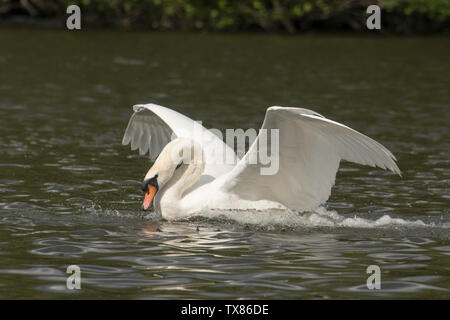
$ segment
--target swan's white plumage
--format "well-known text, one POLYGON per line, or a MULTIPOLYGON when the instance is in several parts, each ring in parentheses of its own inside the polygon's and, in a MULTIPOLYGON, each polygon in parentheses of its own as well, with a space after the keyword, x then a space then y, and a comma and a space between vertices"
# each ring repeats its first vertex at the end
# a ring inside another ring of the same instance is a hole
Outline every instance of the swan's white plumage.
MULTIPOLYGON (((155 160, 166 144, 170 142, 173 131, 170 125, 175 126, 180 124, 169 120, 171 119, 170 115, 162 114, 160 116, 152 110, 151 106, 143 107, 145 106, 136 105, 133 107, 134 113, 130 119, 123 138, 122 143, 124 145, 131 143, 131 149, 134 150, 139 149, 139 153, 143 155, 150 151, 150 158, 155 160)), ((159 108, 153 108, 162 113, 163 109, 159 108)))
POLYGON ((391 152, 376 141, 344 125, 328 119, 309 109, 280 107, 269 107, 261 129, 279 129, 279 171, 274 175, 260 175, 261 164, 248 164, 247 158, 257 151, 258 138, 244 157, 223 181, 222 190, 233 193, 244 199, 256 201, 263 199, 278 202, 290 208, 304 211, 315 209, 329 198, 340 160, 345 160, 365 165, 381 167, 400 174, 400 171, 391 152))
MULTIPOLYGON (((242 159, 238 160, 233 150, 216 136, 198 123, 173 110, 153 104, 133 106, 134 111, 124 135, 122 143, 127 144, 131 142, 132 149, 139 149, 141 154, 150 153, 151 158, 155 159, 173 137, 189 138, 202 146, 205 163, 203 175, 198 177, 199 183, 195 184, 179 199, 158 199, 171 204, 172 212, 164 212, 164 208, 159 208, 164 217, 187 215, 205 208, 252 208, 285 207, 301 211, 314 210, 329 198, 341 159, 365 165, 376 166, 400 174, 395 158, 389 150, 374 140, 344 125, 328 119, 313 111, 301 108, 279 107, 269 107, 261 129, 267 129, 270 136, 270 129, 279 129, 279 171, 273 175, 261 175, 262 164, 250 164, 248 160, 257 150, 259 135, 242 159), (224 153, 230 158, 236 161, 236 165, 223 165, 224 153), (172 203, 179 203, 178 208, 172 203)), ((268 150, 270 154, 271 142, 269 138, 268 150)))
POLYGON ((131 150, 139 149, 140 154, 143 155, 150 151, 150 159, 155 160, 165 146, 173 139, 182 137, 191 139, 200 144, 203 149, 206 164, 204 173, 216 177, 225 172, 230 171, 233 167, 222 162, 225 157, 237 160, 234 151, 213 133, 205 128, 200 123, 189 118, 171 109, 155 104, 141 104, 133 106, 134 113, 130 119, 121 144, 126 145, 131 142, 131 150))

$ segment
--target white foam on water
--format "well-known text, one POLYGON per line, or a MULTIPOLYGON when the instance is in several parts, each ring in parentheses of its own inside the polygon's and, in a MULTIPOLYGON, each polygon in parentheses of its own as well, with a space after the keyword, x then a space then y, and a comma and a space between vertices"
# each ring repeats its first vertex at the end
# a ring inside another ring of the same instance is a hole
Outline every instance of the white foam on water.
MULTIPOLYGON (((320 227, 334 227, 367 228, 418 227, 450 229, 450 222, 445 222, 437 223, 431 222, 427 223, 419 219, 415 220, 411 220, 385 215, 375 219, 369 219, 356 216, 350 217, 341 216, 336 210, 328 210, 324 207, 320 207, 313 212, 301 213, 295 211, 278 209, 262 211, 252 210, 217 210, 203 211, 187 218, 176 219, 179 221, 188 221, 199 217, 208 219, 234 222, 243 225, 251 225, 272 228, 320 227)), ((133 211, 129 211, 110 209, 105 209, 95 204, 88 206, 82 206, 80 211, 99 216, 114 216, 122 218, 143 218, 140 214, 133 211)), ((150 220, 159 220, 162 218, 153 211, 145 213, 144 218, 150 220)))
POLYGON ((404 227, 435 227, 448 228, 443 224, 438 226, 433 223, 426 223, 421 220, 410 220, 399 218, 394 218, 388 215, 384 215, 377 219, 367 219, 356 216, 352 217, 345 217, 332 210, 328 210, 323 207, 319 207, 316 211, 307 213, 300 213, 292 211, 282 210, 260 211, 240 211, 232 210, 228 211, 218 210, 214 210, 206 212, 200 212, 194 216, 212 219, 223 219, 232 220, 240 224, 245 224, 261 226, 288 227, 340 227, 363 228, 375 228, 403 226, 404 227))

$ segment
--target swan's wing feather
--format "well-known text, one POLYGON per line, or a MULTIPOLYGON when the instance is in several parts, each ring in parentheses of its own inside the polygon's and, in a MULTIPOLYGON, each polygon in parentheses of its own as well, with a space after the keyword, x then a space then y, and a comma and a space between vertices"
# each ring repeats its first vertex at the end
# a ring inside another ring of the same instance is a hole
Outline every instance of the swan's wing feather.
POLYGON ((156 159, 159 154, 165 146, 173 139, 179 137, 189 138, 197 142, 202 146, 206 163, 205 170, 205 174, 216 176, 224 172, 230 171, 232 167, 227 165, 223 165, 225 157, 228 159, 236 159, 235 152, 213 133, 205 128, 199 123, 171 109, 155 104, 142 104, 133 106, 134 113, 131 117, 123 137, 122 144, 125 145, 131 143, 132 150, 139 149, 139 153, 144 156, 148 151, 152 160, 156 159))
POLYGON ((397 165, 395 156, 385 147, 376 141, 365 135, 351 128, 332 120, 311 115, 301 114, 305 121, 311 122, 311 126, 320 131, 322 135, 326 136, 335 147, 336 151, 343 160, 373 167, 377 166, 384 169, 387 169, 395 173, 400 175, 401 173, 397 165))
MULTIPOLYGON (((341 160, 345 160, 371 166, 377 166, 400 174, 400 171, 391 152, 379 143, 372 139, 340 123, 330 120, 311 110, 299 108, 271 107, 267 109, 262 128, 267 130, 267 136, 271 136, 270 130, 278 129, 279 134, 278 171, 271 175, 262 175, 261 170, 264 166, 259 162, 251 165, 250 157, 258 153, 258 145, 261 138, 261 131, 247 153, 234 169, 222 179, 221 186, 222 190, 233 193, 244 199, 253 200, 269 200, 278 202, 290 208, 303 211, 315 209, 329 198, 339 164, 341 160)), ((273 151, 275 141, 268 139, 267 149, 273 151)))
POLYGON ((170 138, 173 132, 172 128, 151 110, 143 107, 141 108, 136 108, 134 113, 130 119, 122 140, 122 144, 125 145, 131 143, 131 149, 134 150, 139 149, 140 155, 143 155, 150 151, 150 158, 154 160, 168 142, 170 142, 170 138))

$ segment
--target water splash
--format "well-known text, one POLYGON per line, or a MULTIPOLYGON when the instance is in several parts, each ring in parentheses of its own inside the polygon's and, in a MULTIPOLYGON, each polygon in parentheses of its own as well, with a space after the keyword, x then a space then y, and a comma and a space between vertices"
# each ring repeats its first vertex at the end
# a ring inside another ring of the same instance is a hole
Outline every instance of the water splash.
POLYGON ((448 223, 445 223, 437 225, 431 222, 427 223, 421 220, 410 220, 392 217, 388 215, 384 215, 376 219, 368 219, 356 216, 352 217, 346 217, 339 214, 335 211, 320 207, 315 212, 301 213, 289 210, 249 211, 242 211, 232 210, 228 211, 218 210, 197 213, 194 217, 200 217, 210 219, 215 219, 233 221, 245 225, 253 225, 265 227, 285 228, 310 227, 339 227, 362 228, 371 228, 410 227, 432 227, 449 228, 448 223))

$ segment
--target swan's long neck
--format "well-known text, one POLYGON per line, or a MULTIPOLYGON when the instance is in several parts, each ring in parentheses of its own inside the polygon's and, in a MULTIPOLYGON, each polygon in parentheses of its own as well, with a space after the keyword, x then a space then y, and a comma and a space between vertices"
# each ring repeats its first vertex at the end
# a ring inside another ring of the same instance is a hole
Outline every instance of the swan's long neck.
POLYGON ((180 201, 183 197, 183 193, 196 182, 198 181, 203 172, 204 168, 204 163, 195 163, 194 162, 187 164, 182 164, 174 173, 172 177, 168 183, 164 188, 166 190, 165 195, 176 201, 180 201))
POLYGON ((178 154, 182 155, 180 159, 182 163, 180 167, 176 169, 171 166, 169 172, 171 172, 171 176, 165 185, 157 193, 155 199, 155 209, 165 215, 174 218, 183 214, 186 206, 183 205, 183 198, 185 191, 198 181, 202 174, 205 166, 203 154, 201 147, 189 141, 183 140, 180 139, 168 147, 163 158, 165 163, 170 163, 171 159, 168 158, 169 153, 178 154), (185 152, 188 148, 192 152, 185 152))

